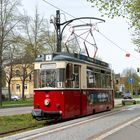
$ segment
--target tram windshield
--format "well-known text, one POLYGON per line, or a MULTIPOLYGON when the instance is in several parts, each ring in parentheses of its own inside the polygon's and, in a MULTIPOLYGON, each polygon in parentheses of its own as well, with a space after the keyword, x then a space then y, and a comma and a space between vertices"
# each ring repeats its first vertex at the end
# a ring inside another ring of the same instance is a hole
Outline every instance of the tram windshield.
POLYGON ((40 69, 36 69, 34 72, 34 87, 36 88, 49 87, 56 88, 56 87, 60 88, 64 87, 65 75, 65 68, 56 68, 56 64, 54 63, 50 64, 42 64, 40 67, 40 69))
POLYGON ((44 69, 42 70, 40 70, 40 86, 43 87, 55 87, 56 85, 56 70, 54 69, 46 69, 48 70, 44 69))
POLYGON ((67 64, 66 67, 62 68, 56 68, 56 64, 55 63, 53 64, 42 64, 40 67, 40 69, 36 69, 34 72, 34 87, 37 88, 47 87, 58 88, 79 88, 79 72, 80 66, 78 65, 74 65, 70 63, 67 64))

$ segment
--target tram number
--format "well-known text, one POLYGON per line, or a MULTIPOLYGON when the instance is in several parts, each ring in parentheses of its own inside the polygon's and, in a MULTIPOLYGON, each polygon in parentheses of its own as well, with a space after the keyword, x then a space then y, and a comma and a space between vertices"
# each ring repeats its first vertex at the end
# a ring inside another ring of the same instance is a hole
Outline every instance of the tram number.
POLYGON ((52 55, 46 55, 46 61, 51 61, 52 59, 52 55))

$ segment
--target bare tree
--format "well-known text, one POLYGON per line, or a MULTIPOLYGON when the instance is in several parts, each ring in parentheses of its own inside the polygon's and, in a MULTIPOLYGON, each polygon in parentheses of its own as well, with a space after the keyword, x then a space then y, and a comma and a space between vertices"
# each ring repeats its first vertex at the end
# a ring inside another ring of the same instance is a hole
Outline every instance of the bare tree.
POLYGON ((10 44, 14 42, 13 41, 15 37, 14 31, 13 31, 14 29, 17 25, 21 19, 19 18, 18 13, 18 6, 20 5, 19 0, 0 0, 0 108, 2 105, 2 75, 4 59, 3 60, 4 52, 5 50, 10 47, 10 44))
POLYGON ((11 82, 13 75, 13 65, 14 65, 12 61, 12 57, 10 63, 9 62, 5 68, 6 80, 8 84, 8 94, 10 100, 11 98, 11 92, 10 88, 11 82))
POLYGON ((32 64, 35 60, 38 54, 46 52, 53 52, 54 50, 54 46, 55 42, 54 35, 53 33, 49 32, 49 28, 48 25, 47 20, 40 16, 37 7, 35 10, 35 14, 33 18, 28 16, 25 13, 24 19, 22 22, 22 31, 19 38, 19 45, 23 47, 20 48, 24 48, 24 52, 22 49, 22 53, 23 55, 19 62, 21 64, 21 68, 22 74, 21 72, 20 76, 22 83, 22 97, 24 100, 24 85, 27 78, 29 78, 29 77, 33 71, 33 66, 32 64), (28 61, 29 60, 31 61, 28 61))
POLYGON ((53 46, 52 44, 54 43, 52 37, 53 39, 53 34, 49 32, 49 28, 48 25, 47 20, 40 16, 39 12, 38 14, 38 10, 36 7, 35 12, 35 14, 33 18, 28 16, 25 13, 25 18, 24 18, 22 27, 23 31, 21 35, 21 45, 23 45, 25 49, 25 52, 29 54, 30 52, 31 57, 36 58, 38 54, 42 53, 43 52, 54 51, 53 46))
POLYGON ((16 56, 17 49, 16 46, 12 45, 10 49, 9 47, 9 50, 6 51, 4 57, 5 58, 4 69, 6 77, 6 81, 8 84, 8 94, 10 100, 11 98, 11 90, 10 85, 11 87, 11 81, 14 76, 15 70, 14 68, 16 56))
POLYGON ((24 85, 25 87, 25 82, 27 79, 27 77, 29 81, 30 79, 30 78, 33 72, 33 63, 32 63, 33 61, 30 56, 29 54, 21 54, 21 57, 19 58, 15 61, 16 63, 14 67, 14 73, 16 74, 14 74, 17 78, 17 76, 21 78, 20 79, 22 82, 22 99, 26 98, 25 97, 25 93, 24 89, 25 91, 24 85))

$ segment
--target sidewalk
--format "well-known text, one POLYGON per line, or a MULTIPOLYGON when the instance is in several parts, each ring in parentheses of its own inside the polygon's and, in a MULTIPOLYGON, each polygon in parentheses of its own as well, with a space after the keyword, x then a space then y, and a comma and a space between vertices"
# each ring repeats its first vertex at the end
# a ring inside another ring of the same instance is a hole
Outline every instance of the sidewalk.
POLYGON ((101 140, 140 140, 140 120, 138 120, 133 123, 127 126, 122 129, 121 129, 118 131, 108 136, 101 140))

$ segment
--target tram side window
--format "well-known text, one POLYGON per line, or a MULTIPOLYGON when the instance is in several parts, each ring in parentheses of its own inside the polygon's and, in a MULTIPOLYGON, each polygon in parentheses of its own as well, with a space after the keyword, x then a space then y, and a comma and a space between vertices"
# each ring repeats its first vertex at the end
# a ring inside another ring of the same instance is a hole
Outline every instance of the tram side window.
POLYGON ((59 88, 64 87, 65 73, 65 69, 61 68, 59 69, 57 69, 56 80, 57 78, 57 87, 61 87, 59 88))
POLYGON ((95 75, 92 68, 87 68, 87 88, 90 88, 95 87, 96 82, 95 77, 95 75))
POLYGON ((107 74, 106 77, 106 86, 107 88, 111 87, 111 75, 107 74))
POLYGON ((102 73, 99 72, 95 73, 96 86, 98 88, 102 87, 101 86, 101 74, 102 73))
POLYGON ((101 75, 101 87, 104 88, 106 87, 106 79, 105 72, 102 72, 101 75))

